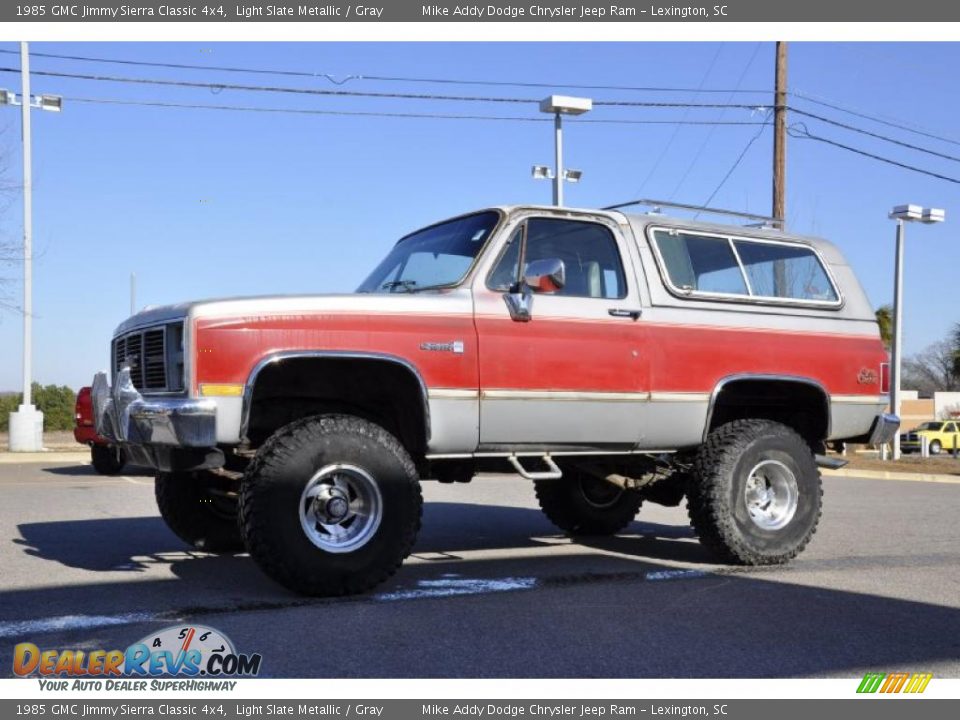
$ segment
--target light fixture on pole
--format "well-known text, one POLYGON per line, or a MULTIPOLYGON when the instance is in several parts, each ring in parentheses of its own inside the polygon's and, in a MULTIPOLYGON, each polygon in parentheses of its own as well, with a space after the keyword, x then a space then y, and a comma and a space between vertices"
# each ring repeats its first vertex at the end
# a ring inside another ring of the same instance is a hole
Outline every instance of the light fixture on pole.
POLYGON ((534 165, 532 168, 532 177, 535 179, 553 179, 554 175, 553 170, 547 166, 541 165, 534 165))
POLYGON ((563 206, 563 182, 578 182, 582 176, 582 172, 578 170, 564 170, 563 162, 562 116, 566 115, 573 116, 584 114, 592 109, 592 99, 586 98, 552 95, 541 101, 540 106, 540 111, 554 115, 555 143, 555 162, 552 174, 538 173, 538 169, 542 169, 546 166, 534 166, 534 178, 539 179, 553 179, 553 204, 557 206, 563 206))
MULTIPOLYGON (((893 324, 893 334, 891 350, 890 405, 892 414, 901 417, 901 376, 902 354, 902 306, 903 266, 905 231, 905 222, 920 222, 926 225, 945 221, 945 210, 935 208, 924 208, 920 206, 907 204, 894 207, 888 216, 897 222, 895 260, 893 324)), ((897 461, 901 455, 899 434, 895 434, 892 442, 893 446, 892 459, 897 461)))
POLYGON ((29 56, 28 43, 21 41, 21 70, 22 92, 19 100, 14 92, 0 89, 0 105, 21 106, 22 127, 24 248, 23 246, 24 278, 23 327, 23 399, 17 410, 9 414, 9 447, 11 451, 32 452, 42 451, 43 415, 33 404, 31 396, 32 386, 32 202, 31 121, 30 112, 32 108, 57 112, 62 111, 62 97, 51 95, 32 96, 30 90, 29 56))

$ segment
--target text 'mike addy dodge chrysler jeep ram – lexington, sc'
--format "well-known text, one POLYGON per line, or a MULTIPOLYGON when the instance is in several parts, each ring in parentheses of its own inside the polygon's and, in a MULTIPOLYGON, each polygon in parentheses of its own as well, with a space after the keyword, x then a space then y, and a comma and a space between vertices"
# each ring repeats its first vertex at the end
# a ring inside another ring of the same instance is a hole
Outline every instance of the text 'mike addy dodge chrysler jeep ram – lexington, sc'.
POLYGON ((411 550, 421 523, 421 478, 465 483, 480 471, 511 471, 533 482, 541 508, 558 527, 571 534, 615 534, 633 520, 644 501, 676 505, 686 498, 691 523, 700 540, 726 562, 756 564, 786 563, 807 545, 821 516, 820 466, 826 441, 886 442, 900 422, 886 413, 883 365, 888 362, 872 309, 850 267, 832 243, 773 230, 709 224, 641 214, 527 206, 487 209, 433 225, 403 237, 353 294, 268 297, 204 301, 146 309, 119 325, 112 342, 112 377, 99 373, 92 386, 97 430, 133 463, 155 468, 157 505, 170 528, 189 544, 212 552, 245 549, 267 574, 290 589, 317 596, 364 592, 392 575, 411 550))

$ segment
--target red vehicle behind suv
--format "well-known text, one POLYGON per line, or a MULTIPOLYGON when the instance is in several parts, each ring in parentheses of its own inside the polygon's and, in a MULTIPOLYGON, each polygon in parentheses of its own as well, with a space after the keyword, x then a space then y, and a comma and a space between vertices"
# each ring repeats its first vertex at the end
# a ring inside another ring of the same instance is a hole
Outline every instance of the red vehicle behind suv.
POLYGON ((98 473, 106 475, 114 475, 120 473, 126 463, 126 457, 123 450, 98 434, 95 427, 91 395, 91 387, 82 387, 77 396, 75 410, 75 421, 74 436, 77 442, 91 447, 91 462, 98 473))

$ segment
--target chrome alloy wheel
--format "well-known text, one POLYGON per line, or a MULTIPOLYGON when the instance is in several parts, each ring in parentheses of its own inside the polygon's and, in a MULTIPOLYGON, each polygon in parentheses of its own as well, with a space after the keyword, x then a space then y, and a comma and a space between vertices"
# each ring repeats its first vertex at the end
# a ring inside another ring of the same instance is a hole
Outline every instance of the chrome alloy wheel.
POLYGON ((752 521, 759 527, 765 530, 779 530, 788 524, 794 516, 798 505, 798 484, 795 474, 784 464, 776 460, 765 460, 756 465, 750 472, 745 485, 744 496, 746 507, 752 521))
POLYGON ((315 473, 306 484, 301 495, 299 510, 301 527, 314 546, 331 553, 348 553, 363 547, 376 533, 382 520, 383 502, 379 487, 371 475, 357 466, 342 464, 326 465, 315 473))

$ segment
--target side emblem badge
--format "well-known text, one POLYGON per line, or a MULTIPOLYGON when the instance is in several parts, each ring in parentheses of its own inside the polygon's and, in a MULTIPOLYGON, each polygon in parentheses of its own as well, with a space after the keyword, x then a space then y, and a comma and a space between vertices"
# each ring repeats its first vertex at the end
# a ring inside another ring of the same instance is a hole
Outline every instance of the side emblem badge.
POLYGON ((862 368, 858 375, 858 384, 867 385, 877 384, 879 381, 879 374, 877 371, 867 368, 862 368))
POLYGON ((431 351, 451 352, 455 354, 464 354, 464 342, 460 340, 449 342, 425 342, 420 344, 420 350, 431 351))

